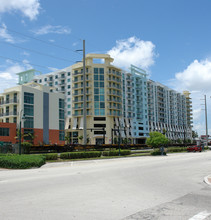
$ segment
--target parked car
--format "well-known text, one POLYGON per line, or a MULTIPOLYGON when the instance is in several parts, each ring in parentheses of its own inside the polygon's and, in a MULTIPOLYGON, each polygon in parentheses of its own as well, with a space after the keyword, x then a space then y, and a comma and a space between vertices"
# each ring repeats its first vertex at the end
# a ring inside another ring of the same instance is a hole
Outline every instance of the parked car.
POLYGON ((187 151, 190 152, 194 152, 198 151, 201 152, 202 151, 202 147, 200 146, 195 145, 187 147, 187 151))

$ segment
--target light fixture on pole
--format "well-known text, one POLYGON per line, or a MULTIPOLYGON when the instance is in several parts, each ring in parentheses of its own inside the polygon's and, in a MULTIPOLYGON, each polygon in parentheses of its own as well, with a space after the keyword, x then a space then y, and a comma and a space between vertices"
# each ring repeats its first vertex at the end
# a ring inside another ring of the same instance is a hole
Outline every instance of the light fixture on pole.
POLYGON ((21 143, 22 129, 22 119, 24 122, 25 118, 25 114, 23 113, 23 109, 20 110, 19 118, 20 122, 19 123, 19 155, 21 155, 21 143))

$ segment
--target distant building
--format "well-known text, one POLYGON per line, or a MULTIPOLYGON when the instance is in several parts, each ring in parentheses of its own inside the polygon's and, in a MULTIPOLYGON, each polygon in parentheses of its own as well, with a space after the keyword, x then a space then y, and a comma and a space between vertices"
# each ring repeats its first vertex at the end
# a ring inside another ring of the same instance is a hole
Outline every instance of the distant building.
MULTIPOLYGON (((25 119, 22 123, 22 131, 24 135, 24 140, 32 140, 36 144, 47 144, 51 143, 64 144, 64 126, 65 122, 64 109, 64 95, 60 93, 54 92, 54 89, 46 86, 44 86, 33 82, 22 85, 17 86, 9 89, 5 89, 4 93, 0 94, 0 123, 1 121, 0 128, 5 124, 9 129, 8 125, 11 123, 15 123, 19 129, 20 120, 24 114, 25 119)), ((9 132, 9 137, 13 139, 14 134, 9 132)))
MULTIPOLYGON (((165 86, 160 83, 152 81, 153 80, 148 80, 147 84, 148 92, 148 106, 149 128, 150 131, 157 131, 162 133, 166 135, 169 139, 173 140, 182 139, 182 140, 187 139, 192 139, 192 131, 191 122, 188 117, 189 115, 187 111, 187 103, 186 96, 171 89, 165 86)), ((192 111, 189 109, 189 113, 192 111)))

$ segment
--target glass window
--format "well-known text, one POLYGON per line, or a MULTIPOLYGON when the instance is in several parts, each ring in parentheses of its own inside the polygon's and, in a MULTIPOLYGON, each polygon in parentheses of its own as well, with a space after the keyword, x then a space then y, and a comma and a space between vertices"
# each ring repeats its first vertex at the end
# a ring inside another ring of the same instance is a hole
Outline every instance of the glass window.
POLYGON ((24 104, 24 114, 27 116, 34 116, 34 106, 32 105, 24 104))
POLYGON ((94 94, 99 94, 99 89, 98 88, 94 88, 94 94))
POLYGON ((71 111, 68 111, 68 115, 71 115, 71 111))
POLYGON ((100 94, 103 94, 104 96, 104 88, 100 88, 99 91, 100 89, 100 94))
POLYGON ((105 102, 100 102, 100 108, 105 108, 105 102))
POLYGON ((100 74, 104 74, 104 68, 100 68, 100 74))
POLYGON ((64 119, 64 110, 63 109, 59 109, 59 119, 64 119))
POLYGON ((95 109, 95 115, 99 115, 99 109, 95 109))
POLYGON ((94 80, 98 80, 98 75, 94 75, 94 80))
POLYGON ((24 103, 34 104, 34 95, 35 94, 31 93, 24 92, 24 103))
POLYGON ((34 126, 34 118, 32 117, 25 117, 24 126, 24 128, 33 128, 34 126))
POLYGON ((99 87, 99 83, 98 82, 94 82, 94 87, 99 87))
POLYGON ((95 108, 99 108, 99 102, 95 102, 95 104, 94 102, 95 108))
POLYGON ((70 87, 72 86, 68 85, 68 89, 72 88, 70 87))
POLYGON ((8 128, 0 128, 0 136, 9 136, 10 129, 8 128))
POLYGON ((67 107, 70 108, 71 105, 69 103, 67 107))
POLYGON ((58 85, 58 82, 56 80, 55 85, 58 85))
POLYGON ((94 101, 99 101, 99 96, 97 95, 94 96, 94 101))
POLYGON ((59 108, 65 109, 64 108, 64 99, 59 99, 59 108))
POLYGON ((70 76, 70 72, 68 72, 68 76, 70 76))
POLYGON ((94 72, 95 74, 98 73, 98 68, 94 68, 94 72))
POLYGON ((65 126, 64 125, 64 120, 59 120, 59 130, 64 130, 65 126))
POLYGON ((104 81, 104 75, 100 75, 100 81, 104 81))
POLYGON ((105 95, 100 95, 100 101, 105 101, 104 96, 105 95))
POLYGON ((100 87, 104 87, 104 82, 100 82, 100 87))
POLYGON ((100 115, 105 115, 105 109, 100 109, 100 115))

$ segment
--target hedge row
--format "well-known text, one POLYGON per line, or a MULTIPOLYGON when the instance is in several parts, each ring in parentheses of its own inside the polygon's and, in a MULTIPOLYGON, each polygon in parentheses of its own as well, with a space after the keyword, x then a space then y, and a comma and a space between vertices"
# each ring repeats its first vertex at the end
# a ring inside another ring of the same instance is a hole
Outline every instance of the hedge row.
POLYGON ((47 160, 57 160, 58 158, 58 154, 56 153, 50 153, 46 154, 42 154, 45 158, 47 160))
POLYGON ((61 153, 60 156, 61 159, 74 159, 87 158, 100 157, 102 153, 103 152, 97 151, 89 151, 87 152, 73 152, 61 153))
POLYGON ((131 153, 131 151, 129 150, 120 150, 120 153, 119 150, 115 150, 111 151, 103 151, 103 156, 119 156, 119 152, 121 156, 128 155, 132 154, 131 153))
POLYGON ((7 155, 5 156, 0 156, 0 167, 3 168, 21 169, 25 169, 35 167, 40 167, 45 164, 45 157, 41 155, 7 155))
POLYGON ((178 152, 187 151, 187 147, 170 147, 166 150, 169 152, 178 152))

